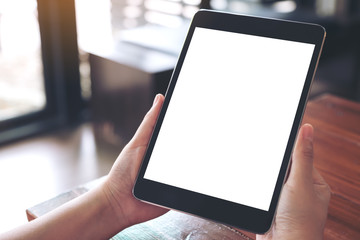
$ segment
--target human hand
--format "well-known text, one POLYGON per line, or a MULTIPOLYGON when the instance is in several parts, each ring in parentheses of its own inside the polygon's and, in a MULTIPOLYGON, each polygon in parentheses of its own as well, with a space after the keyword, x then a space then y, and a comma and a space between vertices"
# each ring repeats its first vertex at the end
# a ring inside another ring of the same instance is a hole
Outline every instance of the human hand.
POLYGON ((26 224, 1 235, 0 239, 55 239, 108 239, 115 234, 124 229, 132 225, 152 219, 165 213, 167 210, 141 202, 134 197, 132 193, 132 189, 142 160, 144 155, 164 99, 163 95, 157 95, 155 99, 152 107, 146 115, 142 123, 133 138, 118 157, 105 181, 99 186, 46 214, 26 224))
POLYGON ((323 231, 327 216, 327 211, 330 198, 330 188, 318 172, 313 165, 313 129, 311 125, 306 124, 301 127, 292 158, 292 163, 289 176, 283 188, 274 222, 272 228, 264 235, 257 235, 257 240, 284 239, 323 239, 323 231))
POLYGON ((146 221, 164 214, 168 210, 148 204, 147 204, 138 200, 133 196, 132 191, 137 175, 139 169, 154 127, 159 113, 165 97, 159 94, 154 100, 153 106, 146 115, 134 136, 121 153, 114 164, 103 187, 105 195, 106 195, 117 217, 119 223, 119 227, 123 228, 142 222, 146 221))

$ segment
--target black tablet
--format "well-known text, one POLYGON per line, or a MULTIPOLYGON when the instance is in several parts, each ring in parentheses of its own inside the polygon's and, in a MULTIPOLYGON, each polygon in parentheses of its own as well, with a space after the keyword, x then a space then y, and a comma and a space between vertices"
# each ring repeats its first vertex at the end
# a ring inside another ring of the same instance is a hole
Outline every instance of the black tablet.
POLYGON ((201 10, 194 16, 166 94, 164 103, 146 153, 133 191, 136 198, 154 204, 181 211, 257 233, 265 233, 271 226, 290 160, 295 140, 325 37, 325 29, 318 25, 201 10))

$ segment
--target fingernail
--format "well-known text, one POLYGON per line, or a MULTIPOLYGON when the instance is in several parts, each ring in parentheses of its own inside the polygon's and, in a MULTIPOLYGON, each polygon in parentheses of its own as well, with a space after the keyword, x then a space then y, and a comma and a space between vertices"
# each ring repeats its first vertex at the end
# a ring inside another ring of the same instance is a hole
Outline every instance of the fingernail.
POLYGON ((313 127, 309 124, 305 124, 303 127, 303 138, 308 140, 309 141, 313 141, 313 131, 314 133, 313 127))
POLYGON ((157 94, 154 99, 153 104, 153 106, 158 102, 159 98, 159 94, 157 94))

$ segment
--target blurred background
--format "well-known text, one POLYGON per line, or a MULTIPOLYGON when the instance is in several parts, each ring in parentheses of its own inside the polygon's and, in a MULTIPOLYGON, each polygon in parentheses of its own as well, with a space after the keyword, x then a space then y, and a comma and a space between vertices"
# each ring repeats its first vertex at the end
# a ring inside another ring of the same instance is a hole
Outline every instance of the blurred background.
POLYGON ((0 231, 8 229, 25 221, 25 209, 30 206, 78 185, 106 174, 118 154, 131 137, 151 104, 156 93, 165 92, 192 17, 200 8, 204 8, 273 18, 277 18, 321 24, 327 31, 327 37, 311 93, 311 99, 327 92, 354 101, 360 101, 360 1, 354 0, 205 0, 0 0, 0 189, 2 197, 0 201, 0 231))

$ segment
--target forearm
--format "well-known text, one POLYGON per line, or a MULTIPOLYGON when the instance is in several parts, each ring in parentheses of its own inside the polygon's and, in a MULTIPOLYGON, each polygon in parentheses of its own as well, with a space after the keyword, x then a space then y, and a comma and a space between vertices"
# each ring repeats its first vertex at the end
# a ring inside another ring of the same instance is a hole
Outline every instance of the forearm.
POLYGON ((164 214, 167 210, 162 208, 150 205, 135 199, 132 193, 132 189, 136 178, 137 173, 153 130, 164 99, 163 95, 156 95, 153 106, 147 114, 135 135, 127 147, 125 147, 115 163, 106 180, 98 187, 53 211, 33 221, 10 232, 0 235, 0 239, 5 239, 9 240, 18 239, 38 240, 45 239, 60 240, 67 239, 108 239, 128 226, 149 220, 164 214))
POLYGON ((121 222, 114 214, 112 208, 108 203, 102 188, 98 187, 49 213, 33 221, 3 235, 0 235, 0 239, 55 239, 75 239, 79 240, 84 239, 108 239, 123 229, 127 227, 126 223, 121 222))

